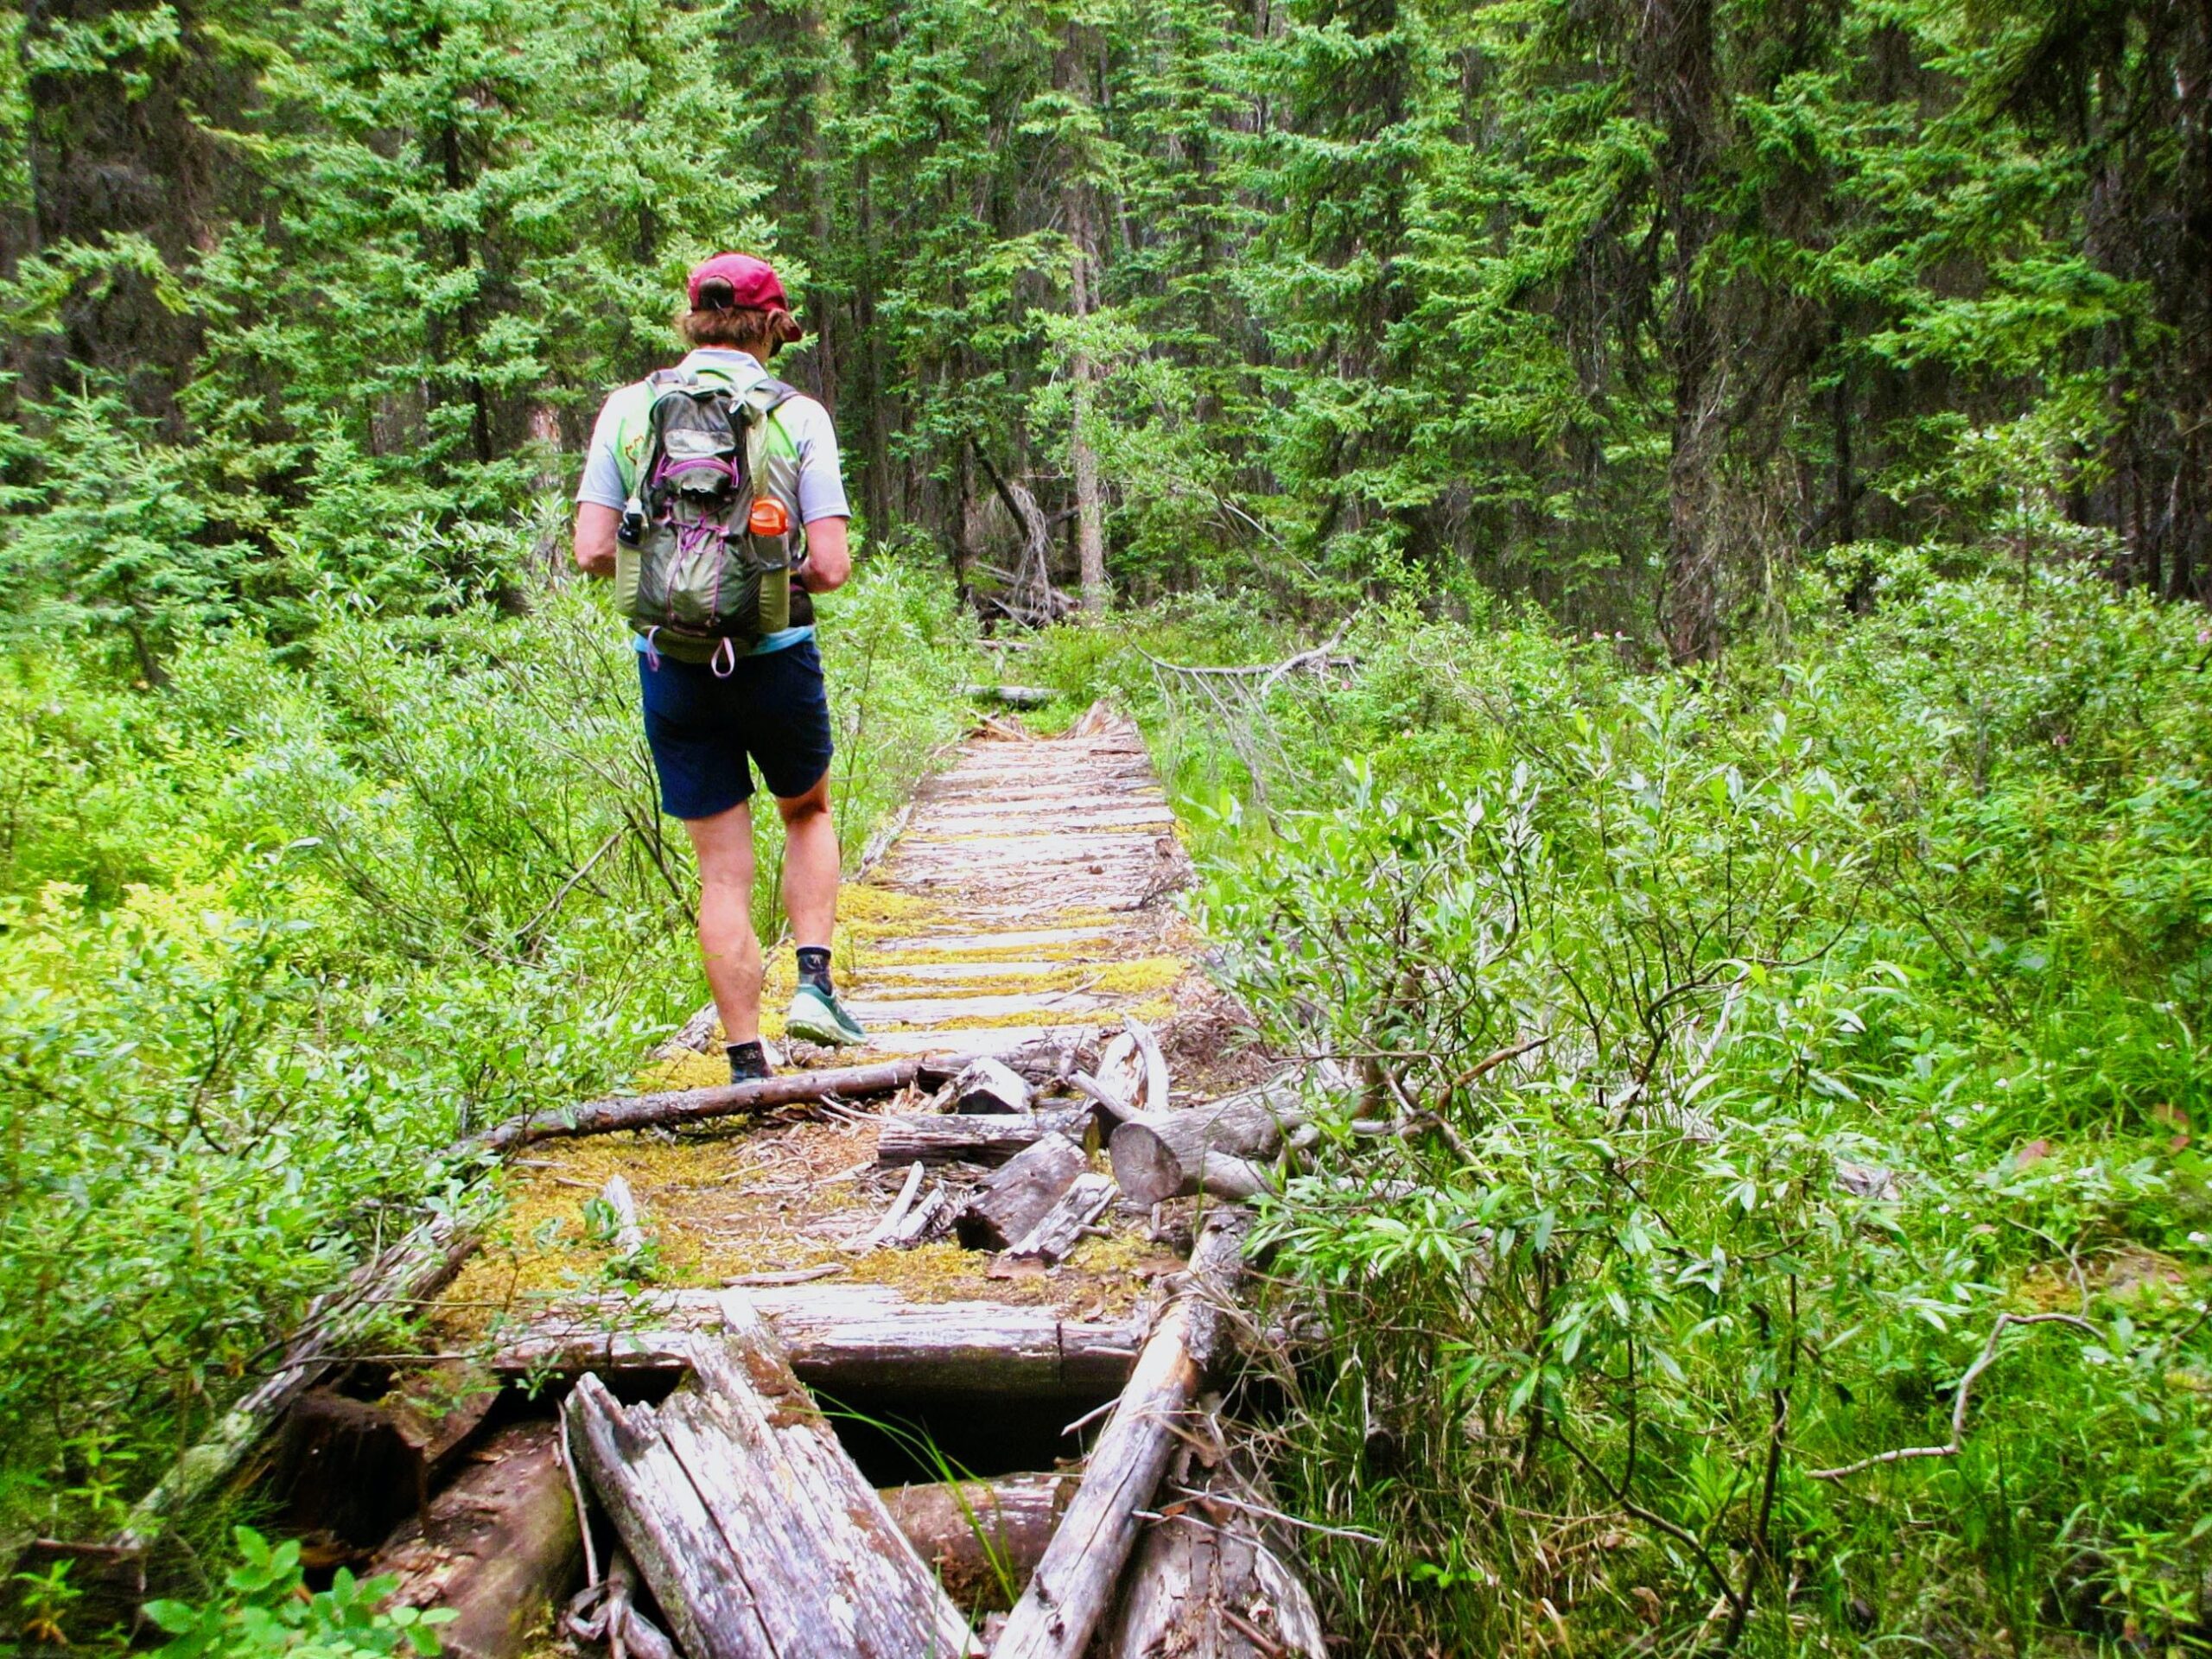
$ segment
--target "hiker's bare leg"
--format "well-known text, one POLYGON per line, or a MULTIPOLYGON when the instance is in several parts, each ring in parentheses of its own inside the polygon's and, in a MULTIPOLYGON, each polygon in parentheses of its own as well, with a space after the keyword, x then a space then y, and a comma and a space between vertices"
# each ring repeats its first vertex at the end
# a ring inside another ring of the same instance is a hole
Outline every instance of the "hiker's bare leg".
POLYGON ((840 850, 830 805, 827 772, 806 795, 776 801, 785 828, 783 887, 796 945, 828 947, 831 944, 840 874, 840 850))
POLYGON ((707 976, 728 1043, 741 1043, 758 1039, 763 957, 750 914, 754 870, 750 806, 742 803, 713 817, 683 821, 697 856, 702 884, 697 933, 707 976))

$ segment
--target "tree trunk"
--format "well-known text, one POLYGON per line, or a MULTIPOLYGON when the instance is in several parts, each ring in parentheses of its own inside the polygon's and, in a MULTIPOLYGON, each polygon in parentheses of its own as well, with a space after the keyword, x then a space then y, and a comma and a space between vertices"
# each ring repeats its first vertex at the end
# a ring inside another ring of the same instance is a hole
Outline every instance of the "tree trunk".
POLYGON ((1081 1136, 1090 1110, 1084 1108, 1022 1115, 896 1115, 881 1117, 878 1132, 877 1160, 880 1166, 892 1166, 909 1162, 967 1161, 1001 1165, 1049 1135, 1081 1136))
POLYGON ((557 1427, 550 1420, 512 1426, 485 1442, 480 1457, 432 1502, 420 1517, 405 1522, 378 1554, 365 1577, 394 1573, 401 1580, 390 1605, 418 1608, 448 1607, 460 1617, 438 1632, 445 1649, 466 1659, 512 1659, 540 1635, 546 1611, 566 1598, 582 1575, 581 1534, 568 1481, 556 1453, 557 1427))
POLYGON ((1223 1219, 1209 1228, 1193 1252, 1183 1294, 1170 1305, 1145 1344, 1129 1382, 1085 1465, 1083 1483, 993 1650, 993 1659, 1078 1659, 1107 1609, 1142 1523, 1135 1512, 1147 1508, 1178 1442, 1179 1420, 1193 1402, 1220 1340, 1219 1300, 1225 1298, 1239 1270, 1243 1231, 1223 1219))

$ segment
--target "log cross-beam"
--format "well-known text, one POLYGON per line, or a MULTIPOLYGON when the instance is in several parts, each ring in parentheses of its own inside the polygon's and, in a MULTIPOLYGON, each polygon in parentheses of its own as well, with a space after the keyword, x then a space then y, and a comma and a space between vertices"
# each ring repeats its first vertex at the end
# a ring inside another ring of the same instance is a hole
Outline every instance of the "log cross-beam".
POLYGON ((1169 1305, 1142 1347, 1128 1385, 1086 1463, 1084 1478, 1046 1551, 992 1649, 992 1659, 1079 1659, 1108 1607, 1142 1524, 1138 1511, 1147 1509, 1178 1443, 1179 1421, 1194 1402, 1221 1339, 1222 1307, 1241 1265, 1244 1217, 1239 1213, 1216 1217, 1192 1252, 1182 1294, 1169 1305))
POLYGON ((912 1058, 859 1066, 795 1072, 769 1078, 702 1089, 607 1098, 518 1115, 455 1149, 504 1154, 547 1139, 593 1135, 668 1124, 700 1122, 785 1105, 893 1093, 913 1081, 922 1066, 918 1059, 912 1058))

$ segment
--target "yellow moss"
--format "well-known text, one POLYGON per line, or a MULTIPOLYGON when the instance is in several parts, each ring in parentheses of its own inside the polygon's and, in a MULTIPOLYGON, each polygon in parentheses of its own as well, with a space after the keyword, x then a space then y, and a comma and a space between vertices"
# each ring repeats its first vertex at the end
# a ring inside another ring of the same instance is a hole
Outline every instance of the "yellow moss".
POLYGON ((903 944, 868 952, 861 972, 895 970, 898 967, 1014 961, 1072 962, 1112 959, 1099 957, 1099 950, 1114 943, 1109 938, 1052 942, 1029 945, 1016 944, 963 949, 903 944))

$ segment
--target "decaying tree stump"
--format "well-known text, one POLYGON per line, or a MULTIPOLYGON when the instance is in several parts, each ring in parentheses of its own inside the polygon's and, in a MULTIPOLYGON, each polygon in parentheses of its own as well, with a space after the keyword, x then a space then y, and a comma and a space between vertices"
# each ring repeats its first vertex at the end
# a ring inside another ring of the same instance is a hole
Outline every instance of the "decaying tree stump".
POLYGON ((694 1339, 692 1378, 659 1407, 621 1404, 594 1375, 581 1378, 565 1407, 575 1454, 690 1659, 918 1659, 975 1652, 967 1624, 798 1382, 774 1335, 741 1294, 723 1296, 723 1330, 694 1339))

